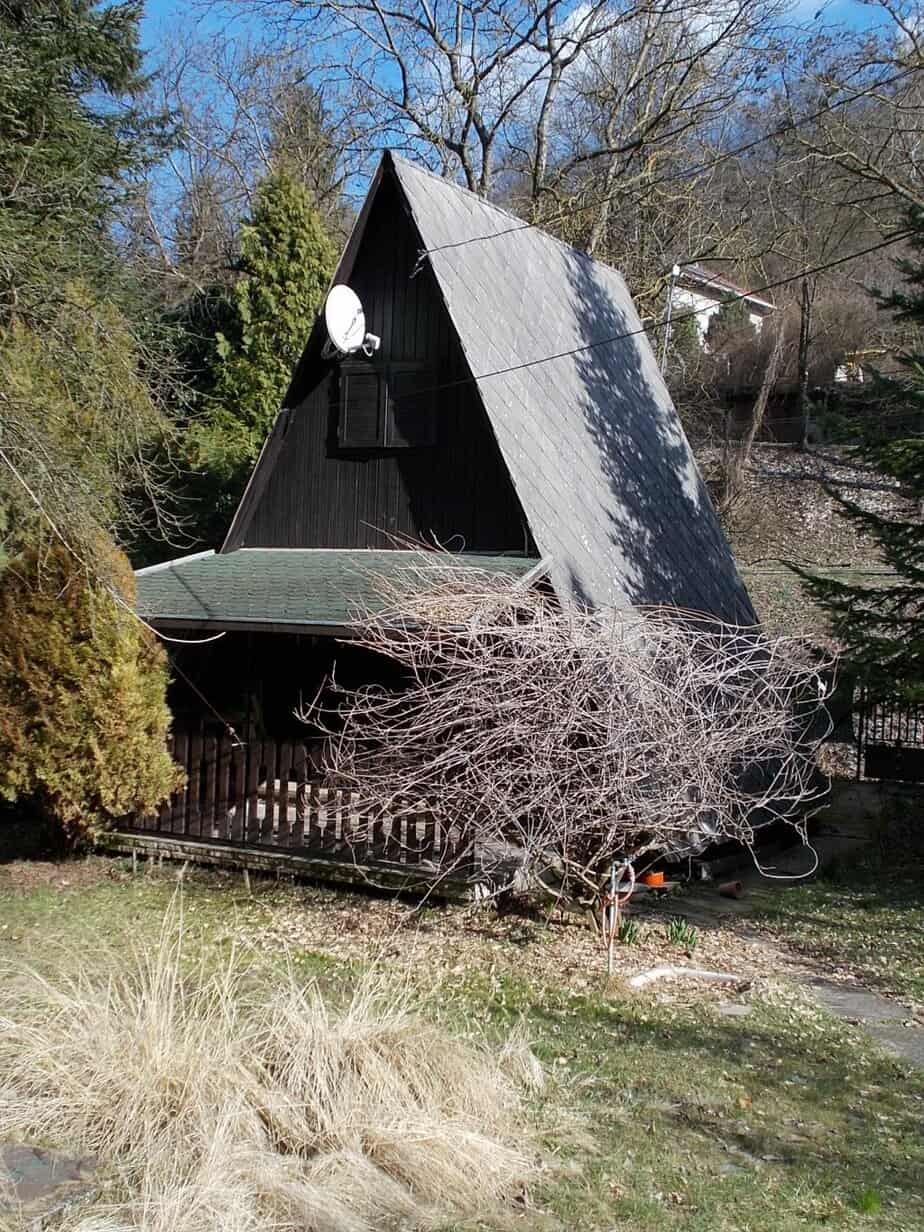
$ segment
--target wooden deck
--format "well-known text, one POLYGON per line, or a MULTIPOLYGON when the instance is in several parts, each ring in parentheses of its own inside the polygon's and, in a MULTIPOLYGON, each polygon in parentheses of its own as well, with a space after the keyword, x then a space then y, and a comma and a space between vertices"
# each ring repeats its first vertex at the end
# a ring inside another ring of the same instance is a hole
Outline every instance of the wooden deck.
POLYGON ((455 902, 469 902, 475 895, 475 888, 466 871, 458 868, 445 875, 438 869, 421 865, 390 865, 383 861, 368 865, 346 859, 292 850, 250 846, 220 840, 196 839, 132 830, 118 830, 99 836, 96 847, 108 853, 207 866, 283 874, 309 880, 378 890, 455 902))

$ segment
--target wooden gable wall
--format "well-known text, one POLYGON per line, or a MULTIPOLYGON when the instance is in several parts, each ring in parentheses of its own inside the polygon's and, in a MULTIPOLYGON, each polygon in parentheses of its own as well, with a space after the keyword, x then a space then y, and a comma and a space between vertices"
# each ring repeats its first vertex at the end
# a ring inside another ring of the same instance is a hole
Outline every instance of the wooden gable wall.
POLYGON ((534 551, 521 508, 482 405, 428 265, 414 274, 420 242, 392 174, 386 174, 373 204, 349 282, 364 304, 368 329, 381 337, 381 362, 423 363, 433 376, 433 385, 464 382, 435 394, 436 436, 433 446, 362 454, 337 447, 337 367, 306 357, 315 367, 308 389, 284 424, 285 437, 275 450, 275 462, 253 492, 254 507, 232 546, 373 548, 395 546, 392 535, 439 543, 455 551, 534 551))

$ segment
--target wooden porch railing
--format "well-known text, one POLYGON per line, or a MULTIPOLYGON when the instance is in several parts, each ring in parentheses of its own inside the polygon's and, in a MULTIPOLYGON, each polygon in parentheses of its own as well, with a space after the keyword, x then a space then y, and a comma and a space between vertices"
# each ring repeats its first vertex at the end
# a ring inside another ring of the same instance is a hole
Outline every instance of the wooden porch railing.
POLYGON ((173 732, 171 754, 187 775, 186 785, 152 815, 138 820, 134 828, 144 832, 253 847, 272 847, 361 864, 426 865, 445 870, 465 863, 465 847, 458 827, 446 825, 429 808, 409 803, 390 817, 372 816, 362 811, 355 792, 318 783, 310 742, 265 740, 235 741, 228 735, 217 736, 180 728, 173 732))

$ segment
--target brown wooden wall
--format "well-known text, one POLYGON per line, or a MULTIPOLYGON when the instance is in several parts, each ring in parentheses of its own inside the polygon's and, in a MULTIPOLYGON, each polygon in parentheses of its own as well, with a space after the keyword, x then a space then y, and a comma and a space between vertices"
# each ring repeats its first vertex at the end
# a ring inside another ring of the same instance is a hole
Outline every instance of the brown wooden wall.
MULTIPOLYGON (((436 541, 454 550, 530 550, 522 512, 474 385, 469 382, 436 394, 437 433, 435 446, 363 456, 337 448, 336 374, 319 364, 319 379, 294 412, 276 463, 243 536, 243 546, 288 547, 394 547, 391 534, 436 541)), ((436 385, 463 379, 469 374, 428 265, 413 276, 420 240, 391 180, 386 176, 374 204, 349 282, 364 304, 368 329, 382 337, 382 356, 390 362, 423 362, 432 367, 436 385)))

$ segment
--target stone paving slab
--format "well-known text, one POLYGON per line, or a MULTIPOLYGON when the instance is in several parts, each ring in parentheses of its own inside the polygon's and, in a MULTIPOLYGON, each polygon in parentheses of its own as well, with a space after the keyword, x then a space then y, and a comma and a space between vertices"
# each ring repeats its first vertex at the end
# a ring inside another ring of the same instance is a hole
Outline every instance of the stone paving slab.
POLYGON ((819 1002, 834 1016, 858 1026, 888 1052, 899 1059, 916 1067, 924 1068, 924 1030, 911 1020, 908 1009, 899 1002, 882 996, 859 985, 835 983, 819 977, 808 980, 806 985, 819 1002))
POLYGON ((96 1179, 97 1161, 90 1157, 69 1156, 59 1152, 29 1145, 7 1142, 0 1144, 0 1214, 7 1212, 17 1217, 22 1227, 32 1232, 50 1226, 52 1221, 74 1205, 91 1200, 99 1190, 96 1179))
MULTIPOLYGON (((924 1068, 924 1028, 912 1018, 911 1010, 899 1001, 876 993, 856 983, 835 982, 805 968, 815 965, 803 958, 798 960, 799 972, 793 957, 745 926, 752 907, 747 894, 752 887, 764 887, 768 884, 755 869, 744 865, 738 875, 744 886, 744 896, 739 899, 722 898, 718 892, 718 881, 690 884, 681 896, 666 895, 655 904, 659 915, 684 917, 699 929, 727 927, 732 920, 738 934, 768 954, 778 956, 782 970, 808 990, 829 1013, 858 1027, 892 1056, 914 1067, 924 1068)), ((868 839, 862 829, 839 829, 813 837, 821 865, 863 845, 868 839)), ((805 872, 812 864, 805 849, 797 845, 773 859, 773 873, 791 876, 805 872)), ((731 873, 723 880, 733 880, 731 873)))

